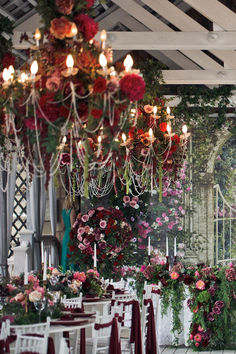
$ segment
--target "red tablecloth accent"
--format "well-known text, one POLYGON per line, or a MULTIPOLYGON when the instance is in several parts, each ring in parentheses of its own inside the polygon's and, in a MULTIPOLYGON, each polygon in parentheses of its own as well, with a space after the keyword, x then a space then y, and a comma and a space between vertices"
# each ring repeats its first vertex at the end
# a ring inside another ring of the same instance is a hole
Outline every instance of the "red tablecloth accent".
POLYGON ((153 303, 151 299, 146 299, 145 298, 144 303, 145 306, 149 304, 148 310, 147 325, 146 344, 146 354, 157 354, 157 345, 156 336, 155 323, 154 314, 153 303))

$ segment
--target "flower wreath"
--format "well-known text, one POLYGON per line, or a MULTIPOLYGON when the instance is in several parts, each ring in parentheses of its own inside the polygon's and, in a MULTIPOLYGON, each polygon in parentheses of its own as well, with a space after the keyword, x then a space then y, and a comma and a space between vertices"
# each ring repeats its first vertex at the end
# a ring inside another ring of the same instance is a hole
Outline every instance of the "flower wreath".
POLYGON ((97 207, 99 208, 89 210, 86 214, 79 214, 70 234, 69 250, 72 253, 68 255, 72 264, 78 264, 80 269, 84 269, 89 266, 92 267, 93 264, 94 248, 95 241, 97 245, 97 266, 102 275, 112 275, 113 267, 118 267, 124 264, 126 256, 128 253, 130 242, 133 236, 131 227, 121 211, 113 208, 105 209, 102 207, 97 207))

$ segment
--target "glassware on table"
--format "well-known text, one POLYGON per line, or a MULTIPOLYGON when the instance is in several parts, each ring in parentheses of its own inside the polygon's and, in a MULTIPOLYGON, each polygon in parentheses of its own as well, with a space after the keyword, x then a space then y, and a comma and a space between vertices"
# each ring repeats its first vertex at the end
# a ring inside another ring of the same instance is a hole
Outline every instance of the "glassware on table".
POLYGON ((39 322, 41 322, 41 313, 45 307, 46 301, 46 299, 44 298, 42 299, 41 299, 37 301, 34 302, 35 309, 39 312, 39 322))

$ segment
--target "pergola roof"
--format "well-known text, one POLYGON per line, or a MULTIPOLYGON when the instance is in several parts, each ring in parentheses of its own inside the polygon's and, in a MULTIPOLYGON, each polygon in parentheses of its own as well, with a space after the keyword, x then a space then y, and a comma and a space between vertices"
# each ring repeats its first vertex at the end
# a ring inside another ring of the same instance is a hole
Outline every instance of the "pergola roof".
MULTIPOLYGON (((227 84, 236 84, 236 38, 235 34, 236 28, 236 4, 234 0, 184 0, 107 0, 106 6, 95 2, 95 13, 100 29, 105 28, 108 32, 108 41, 114 49, 114 59, 118 60, 124 57, 126 53, 136 50, 144 50, 150 55, 165 64, 169 70, 163 70, 164 79, 167 84, 204 84, 208 85, 227 84)), ((13 41, 14 46, 18 51, 26 48, 26 43, 19 44, 20 32, 34 32, 36 27, 40 27, 40 18, 35 9, 37 2, 33 0, 0 0, 0 15, 8 17, 15 22, 13 41)))

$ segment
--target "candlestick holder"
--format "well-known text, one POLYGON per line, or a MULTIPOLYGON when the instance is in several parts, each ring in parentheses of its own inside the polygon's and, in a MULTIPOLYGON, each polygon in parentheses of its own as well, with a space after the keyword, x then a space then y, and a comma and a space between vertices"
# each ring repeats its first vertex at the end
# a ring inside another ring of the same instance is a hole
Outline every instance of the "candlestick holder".
POLYGON ((148 263, 150 266, 151 260, 151 255, 148 255, 148 263))
POLYGON ((97 267, 95 266, 93 267, 94 271, 97 271, 97 267))
POLYGON ((166 270, 169 270, 169 256, 166 256, 166 270))

